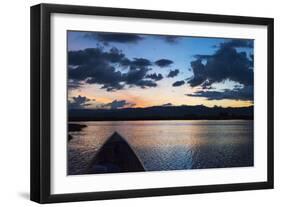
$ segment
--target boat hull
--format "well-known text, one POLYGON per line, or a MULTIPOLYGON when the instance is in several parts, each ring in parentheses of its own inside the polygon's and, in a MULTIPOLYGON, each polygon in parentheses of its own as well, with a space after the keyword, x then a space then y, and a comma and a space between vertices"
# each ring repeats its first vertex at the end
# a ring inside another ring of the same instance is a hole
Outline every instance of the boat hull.
POLYGON ((145 171, 143 165, 132 148, 126 140, 116 132, 112 136, 108 138, 106 142, 104 143, 91 162, 87 173, 91 174, 102 173, 111 173, 134 172, 138 172, 145 171))

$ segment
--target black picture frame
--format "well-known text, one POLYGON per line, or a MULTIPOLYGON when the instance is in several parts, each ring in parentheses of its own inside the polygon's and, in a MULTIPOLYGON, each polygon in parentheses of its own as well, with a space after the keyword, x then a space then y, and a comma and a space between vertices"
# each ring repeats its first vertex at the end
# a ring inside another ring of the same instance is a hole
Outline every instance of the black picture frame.
POLYGON ((31 200, 36 202, 45 203, 79 201, 109 199, 127 198, 153 196, 159 196, 187 194, 249 190, 262 189, 273 189, 274 171, 273 123, 274 119, 273 114, 273 96, 274 90, 273 75, 274 20, 270 18, 203 14, 145 10, 95 7, 47 4, 40 4, 31 7, 31 109, 31 167, 30 184, 31 200), (50 34, 51 30, 50 23, 50 17, 52 13, 59 13, 123 17, 145 18, 188 21, 214 23, 226 23, 256 25, 262 25, 267 26, 268 40, 267 56, 268 62, 267 66, 268 80, 267 89, 268 95, 267 104, 268 109, 267 125, 268 129, 267 140, 267 181, 263 182, 255 182, 217 185, 192 186, 129 190, 98 192, 91 192, 68 194, 51 194, 50 173, 51 168, 50 151, 51 145, 50 141, 51 119, 51 97, 50 51, 50 34))

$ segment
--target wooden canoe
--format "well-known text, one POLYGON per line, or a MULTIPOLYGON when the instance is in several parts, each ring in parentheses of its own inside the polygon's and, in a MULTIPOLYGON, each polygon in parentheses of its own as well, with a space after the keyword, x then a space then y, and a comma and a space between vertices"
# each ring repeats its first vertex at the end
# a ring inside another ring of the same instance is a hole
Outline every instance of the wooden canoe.
POLYGON ((134 172, 145 171, 143 165, 135 153, 132 148, 126 140, 116 132, 111 136, 110 136, 104 144, 100 148, 95 156, 92 160, 88 168, 88 173, 92 174, 95 173, 113 173, 130 172, 134 172))

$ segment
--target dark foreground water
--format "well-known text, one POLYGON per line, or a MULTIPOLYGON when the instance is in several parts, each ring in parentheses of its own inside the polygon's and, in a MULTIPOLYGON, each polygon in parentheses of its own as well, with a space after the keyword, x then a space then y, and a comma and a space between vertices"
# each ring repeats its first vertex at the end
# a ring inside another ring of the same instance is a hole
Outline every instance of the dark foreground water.
POLYGON ((68 174, 71 175, 84 173, 95 154, 102 144, 115 132, 117 132, 128 141, 139 158, 147 171, 175 170, 192 169, 217 168, 228 167, 240 167, 253 166, 253 121, 243 120, 183 120, 178 121, 124 121, 84 122, 76 122, 79 124, 84 124, 88 126, 79 132, 70 132, 73 138, 68 143, 68 174))

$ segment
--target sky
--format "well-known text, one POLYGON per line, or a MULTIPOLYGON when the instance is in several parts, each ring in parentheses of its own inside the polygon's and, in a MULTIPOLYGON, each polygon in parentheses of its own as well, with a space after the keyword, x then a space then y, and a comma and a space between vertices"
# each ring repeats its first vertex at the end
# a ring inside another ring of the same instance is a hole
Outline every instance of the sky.
POLYGON ((113 109, 126 108, 160 106, 203 105, 210 107, 216 106, 227 107, 253 106, 253 78, 254 40, 221 38, 139 34, 79 31, 68 31, 68 49, 68 102, 69 108, 113 109))

